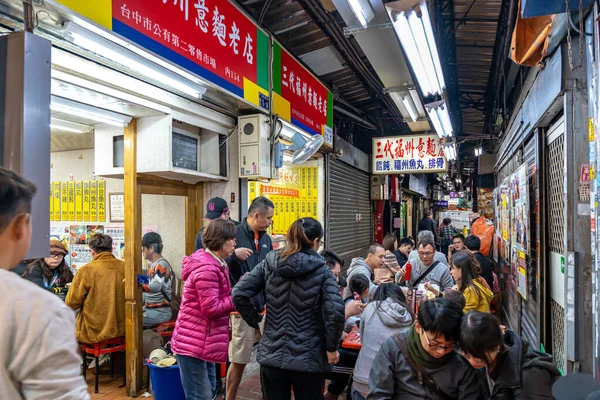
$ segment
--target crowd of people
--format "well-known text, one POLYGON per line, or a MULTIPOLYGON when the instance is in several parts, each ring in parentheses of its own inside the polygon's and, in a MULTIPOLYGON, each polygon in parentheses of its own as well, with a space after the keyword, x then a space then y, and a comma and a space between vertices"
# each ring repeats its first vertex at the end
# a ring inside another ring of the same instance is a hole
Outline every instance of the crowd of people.
MULTIPOLYGON (((347 389, 352 399, 552 399, 552 384, 560 375, 549 355, 537 352, 489 312, 498 281, 491 264, 480 252, 478 238, 449 231, 447 223, 437 232, 425 223, 416 240, 388 235, 382 244, 371 244, 365 257, 353 259, 345 274, 343 259, 323 246, 324 229, 320 222, 310 217, 299 219, 290 226, 284 249, 274 251, 268 231, 274 214, 274 203, 260 196, 249 205, 248 217, 238 224, 231 221, 226 201, 216 198, 209 201, 206 219, 211 222, 197 234, 196 251, 183 259, 181 277, 184 287, 171 343, 179 368, 186 399, 213 399, 218 389, 217 365, 229 363, 225 386, 227 399, 236 399, 242 377, 257 342, 263 398, 267 400, 290 399, 292 390, 297 400, 333 399, 347 389), (342 340, 350 331, 359 332, 361 348, 358 352, 341 349, 342 340), (438 252, 438 242, 448 247, 438 252), (325 378, 331 381, 324 392, 325 378)), ((35 186, 13 173, 0 167, 0 289, 11 301, 11 306, 1 308, 5 325, 0 332, 0 384, 8 398, 89 399, 86 383, 81 376, 78 343, 93 343, 125 335, 124 263, 113 256, 111 237, 99 233, 88 242, 94 259, 73 275, 63 259, 67 251, 60 241, 51 241, 49 257, 26 263, 21 262, 29 248, 31 233, 30 212, 35 186), (16 266, 18 273, 8 272, 16 266)), ((159 233, 147 233, 142 240, 142 252, 149 265, 146 277, 138 282, 144 294, 143 324, 146 328, 170 320, 177 277, 168 261, 162 256, 163 244, 159 233)))

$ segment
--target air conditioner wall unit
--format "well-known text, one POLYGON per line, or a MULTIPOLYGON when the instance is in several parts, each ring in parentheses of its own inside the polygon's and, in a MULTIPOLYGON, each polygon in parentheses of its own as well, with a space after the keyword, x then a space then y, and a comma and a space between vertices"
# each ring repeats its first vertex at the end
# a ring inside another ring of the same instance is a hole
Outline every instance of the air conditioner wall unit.
POLYGON ((271 145, 270 141, 271 127, 267 116, 260 114, 250 115, 238 117, 240 170, 240 178, 253 179, 269 179, 272 177, 271 154, 271 145))

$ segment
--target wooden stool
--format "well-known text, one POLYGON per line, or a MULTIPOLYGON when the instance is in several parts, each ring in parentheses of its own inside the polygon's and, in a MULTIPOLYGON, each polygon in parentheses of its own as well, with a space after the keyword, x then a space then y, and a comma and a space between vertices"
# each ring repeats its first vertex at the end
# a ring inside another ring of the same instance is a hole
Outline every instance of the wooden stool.
MULTIPOLYGON (((87 354, 95 356, 95 393, 98 393, 98 389, 100 369, 99 356, 106 354, 110 354, 118 352, 123 352, 126 350, 125 337, 118 337, 116 338, 109 339, 93 344, 81 344, 82 354, 83 352, 83 375, 86 380, 86 373, 88 365, 86 356, 87 354)), ((114 376, 114 360, 111 360, 111 376, 114 376)), ((125 366, 123 372, 123 385, 125 385, 125 366)))

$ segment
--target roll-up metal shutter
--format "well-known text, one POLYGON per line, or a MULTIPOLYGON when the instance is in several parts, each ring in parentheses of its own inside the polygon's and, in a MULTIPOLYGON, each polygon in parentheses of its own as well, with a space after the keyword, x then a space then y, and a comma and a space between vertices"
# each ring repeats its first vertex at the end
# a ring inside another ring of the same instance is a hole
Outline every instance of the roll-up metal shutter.
POLYGON ((527 299, 521 301, 521 336, 525 338, 534 348, 539 348, 540 338, 540 323, 541 319, 540 294, 541 291, 539 283, 540 276, 539 269, 540 264, 538 251, 539 247, 540 227, 540 220, 537 216, 537 212, 539 201, 539 187, 540 181, 539 176, 539 135, 537 131, 530 140, 525 143, 523 153, 523 162, 528 164, 527 170, 529 190, 529 236, 530 240, 529 245, 530 252, 527 258, 527 299))
POLYGON ((348 267, 353 257, 366 257, 368 249, 373 239, 373 229, 370 196, 370 179, 368 174, 341 161, 328 157, 328 219, 327 223, 328 239, 327 247, 338 254, 346 262, 342 274, 348 267))

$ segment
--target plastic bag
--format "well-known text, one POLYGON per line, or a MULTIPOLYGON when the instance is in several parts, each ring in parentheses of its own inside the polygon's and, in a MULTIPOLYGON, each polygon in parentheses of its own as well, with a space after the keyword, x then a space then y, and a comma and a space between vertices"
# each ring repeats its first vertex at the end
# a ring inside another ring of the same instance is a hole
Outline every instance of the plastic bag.
POLYGON ((480 238, 481 244, 480 252, 487 257, 489 255, 494 234, 494 225, 487 225, 485 221, 485 217, 482 216, 473 223, 470 233, 480 238))

